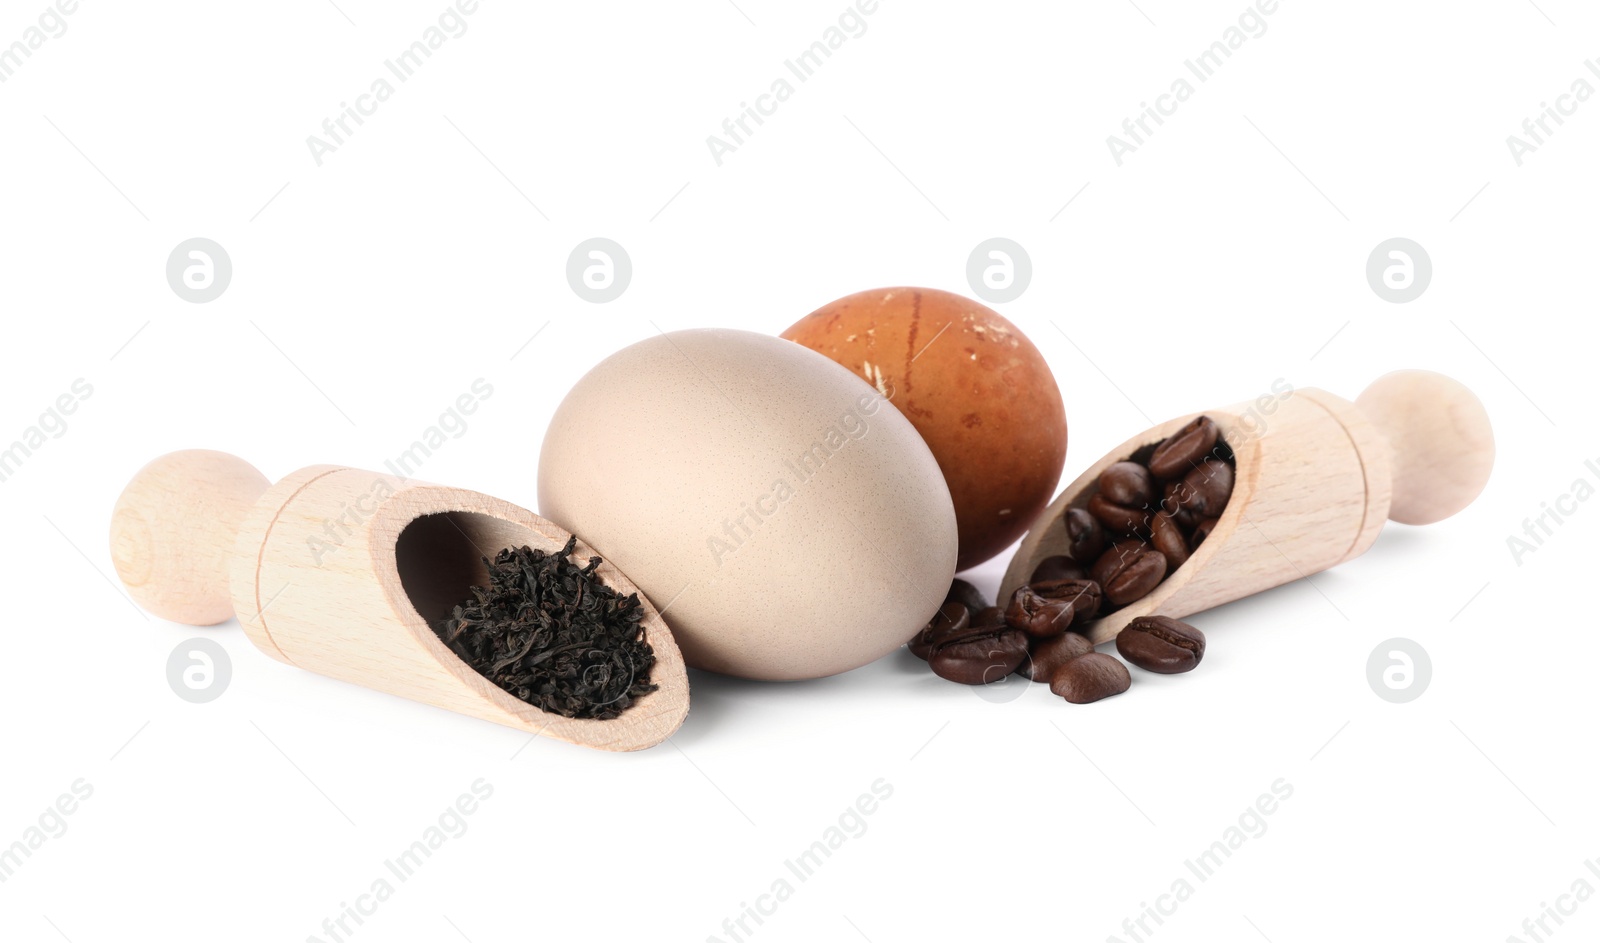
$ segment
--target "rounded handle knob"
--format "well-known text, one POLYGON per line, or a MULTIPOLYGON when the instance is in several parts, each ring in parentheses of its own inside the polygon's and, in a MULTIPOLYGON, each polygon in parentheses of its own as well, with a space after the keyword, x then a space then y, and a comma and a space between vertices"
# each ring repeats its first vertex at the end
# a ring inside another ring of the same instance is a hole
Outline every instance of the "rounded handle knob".
POLYGON ((1392 457, 1392 499, 1388 519, 1406 524, 1428 524, 1450 517, 1470 504, 1485 487, 1492 469, 1495 451, 1491 422, 1482 402, 1463 384, 1445 375, 1423 370, 1402 370, 1377 378, 1355 401, 1362 413, 1387 436, 1392 457))
POLYGON ((233 617, 228 572, 237 534, 246 513, 270 486, 268 479, 247 462, 230 454, 202 449, 173 452, 152 461, 136 474, 117 500, 111 524, 111 555, 119 577, 137 603, 162 619, 193 625, 215 625, 233 617))

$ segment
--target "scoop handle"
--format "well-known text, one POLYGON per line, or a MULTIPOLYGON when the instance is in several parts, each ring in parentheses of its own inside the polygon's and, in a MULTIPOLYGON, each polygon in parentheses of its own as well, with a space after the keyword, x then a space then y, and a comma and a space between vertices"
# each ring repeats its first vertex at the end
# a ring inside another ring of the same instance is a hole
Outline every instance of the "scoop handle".
POLYGON ((170 621, 200 626, 223 623, 234 616, 229 584, 229 570, 239 529, 247 512, 271 485, 268 479, 246 461, 221 451, 187 450, 162 455, 142 468, 124 489, 115 506, 110 531, 111 556, 119 577, 135 602, 153 614, 170 621))
POLYGON ((1468 506, 1485 488, 1494 464, 1495 444, 1489 416, 1481 401, 1467 386, 1445 375, 1423 370, 1401 370, 1384 375, 1371 383, 1354 401, 1359 411, 1387 440, 1391 456, 1392 496, 1388 519, 1405 524, 1429 524, 1448 518, 1468 506))

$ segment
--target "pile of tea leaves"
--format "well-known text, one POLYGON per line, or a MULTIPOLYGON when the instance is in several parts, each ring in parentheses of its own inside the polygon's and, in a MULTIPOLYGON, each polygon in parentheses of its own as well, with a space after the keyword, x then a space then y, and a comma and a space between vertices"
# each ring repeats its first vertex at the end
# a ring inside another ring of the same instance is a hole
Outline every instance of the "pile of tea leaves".
POLYGON ((614 719, 641 697, 658 688, 648 680, 656 659, 640 625, 644 613, 636 593, 623 596, 594 576, 602 558, 594 556, 581 568, 570 559, 576 544, 575 536, 556 554, 525 547, 501 550, 489 565, 489 585, 472 587, 472 595, 433 628, 446 645, 471 667, 510 694, 541 709, 570 718, 614 719))

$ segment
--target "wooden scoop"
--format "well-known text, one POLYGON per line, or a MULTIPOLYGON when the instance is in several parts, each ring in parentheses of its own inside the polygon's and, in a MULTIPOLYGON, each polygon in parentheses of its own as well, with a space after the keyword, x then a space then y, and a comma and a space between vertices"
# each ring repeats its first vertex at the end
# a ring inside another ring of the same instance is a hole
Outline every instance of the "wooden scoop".
MULTIPOLYGON (((642 592, 643 628, 656 660, 650 679, 660 687, 611 720, 571 719, 541 710, 505 692, 460 660, 430 627, 489 578, 483 561, 512 546, 559 552, 571 534, 527 510, 484 494, 343 467, 313 465, 273 485, 244 460, 216 451, 181 451, 156 459, 138 473, 117 502, 111 529, 112 558, 133 599, 161 618, 196 625, 217 624, 237 614, 252 644, 280 661, 335 678, 563 741, 610 751, 637 750, 663 741, 681 725, 688 711, 688 685, 681 653, 662 619, 642 592)), ((639 592, 631 581, 607 561, 595 571, 605 584, 625 595, 639 592)), ((583 561, 596 554, 580 540, 573 557, 583 561)))
POLYGON ((1078 629, 1098 644, 1114 638, 1132 619, 1152 614, 1179 618, 1322 571, 1368 550, 1387 520, 1422 525, 1447 518, 1471 503, 1486 485, 1494 460, 1493 436, 1486 410, 1470 390, 1450 377, 1424 371, 1399 371, 1379 378, 1353 403, 1317 389, 1302 389, 1174 419, 1133 438, 1088 469, 1056 498, 1026 535, 1007 570, 999 592, 1002 606, 1045 558, 1066 553, 1067 539, 1062 519, 1067 509, 1084 507, 1104 469, 1168 437, 1202 414, 1214 420, 1236 459, 1233 493, 1213 530, 1187 560, 1145 597, 1078 629))

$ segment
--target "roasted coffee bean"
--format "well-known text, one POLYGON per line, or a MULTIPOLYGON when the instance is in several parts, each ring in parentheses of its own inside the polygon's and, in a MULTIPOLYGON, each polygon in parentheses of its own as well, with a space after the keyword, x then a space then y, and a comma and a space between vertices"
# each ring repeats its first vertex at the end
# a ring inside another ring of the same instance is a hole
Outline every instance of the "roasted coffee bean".
POLYGON ((1127 535, 1139 533, 1148 528, 1151 511, 1148 507, 1129 507, 1117 504, 1107 499, 1103 494, 1095 493, 1088 501, 1086 509, 1112 533, 1127 535))
MULTIPOLYGON (((1235 475, 1232 453, 1223 440, 1218 424, 1208 416, 1198 416, 1161 442, 1136 450, 1130 458, 1108 465, 1088 491, 1082 507, 1063 514, 1069 545, 1065 558, 1048 558, 1035 567, 1034 583, 1046 576, 1081 578, 1069 564, 1073 562, 1087 568, 1089 577, 1100 585, 1102 615, 1145 597, 1171 573, 1181 568, 1214 528, 1234 489, 1235 475)), ((1042 604, 1030 598, 1030 619, 1043 619, 1034 613, 1042 604)), ((1044 623, 1028 623, 1037 632, 1044 623)))
POLYGON ((1185 478, 1166 483, 1161 509, 1175 515, 1185 514, 1192 517, 1197 515, 1201 499, 1196 489, 1190 485, 1185 478))
POLYGON ((971 623, 970 611, 958 601, 952 600, 946 602, 908 644, 911 653, 926 661, 932 649, 937 644, 967 630, 971 623))
POLYGON ((1146 596, 1160 584, 1167 572, 1166 559, 1158 552, 1151 550, 1140 555, 1128 566, 1117 574, 1103 589, 1104 603, 1120 608, 1146 596))
POLYGON ((1190 552, 1186 539, 1181 528, 1167 512, 1160 512, 1151 518, 1151 546, 1160 553, 1166 560, 1168 571, 1176 570, 1187 560, 1190 552))
POLYGON ((1138 538, 1122 538, 1113 543, 1091 567, 1091 579, 1100 584, 1102 593, 1107 582, 1129 564, 1140 554, 1150 549, 1148 542, 1138 538))
POLYGON ((1091 652, 1065 661, 1051 677, 1050 691, 1072 703, 1081 704, 1088 703, 1126 692, 1132 683, 1127 667, 1114 657, 1100 652, 1091 652))
POLYGON ((1043 595, 1061 597, 1070 597, 1074 606, 1075 626, 1090 622, 1097 616, 1102 603, 1103 591, 1099 584, 1090 579, 1065 579, 1057 581, 1043 581, 1034 585, 1034 589, 1043 595))
POLYGON ((1048 638, 1064 633, 1074 620, 1073 604, 1070 600, 1054 599, 1040 595, 1032 586, 1022 586, 1015 591, 1006 611, 1006 624, 1024 631, 1034 638, 1048 638))
POLYGON ((1166 674, 1182 673, 1193 669, 1202 659, 1205 649, 1205 637, 1201 631, 1178 620, 1163 616, 1134 618, 1116 637, 1116 649, 1130 664, 1148 671, 1166 674))
POLYGON ((1157 509, 1169 513, 1173 513, 1181 509, 1181 500, 1183 495, 1179 493, 1183 482, 1179 479, 1168 481, 1163 485, 1162 498, 1157 509))
POLYGON ((1186 532, 1191 531, 1197 524, 1200 518, 1192 509, 1180 509, 1168 512, 1174 522, 1186 532))
POLYGON ((1126 507, 1141 508, 1153 503, 1156 492, 1156 486, 1149 470, 1144 466, 1132 461, 1121 461, 1111 465, 1101 474, 1098 481, 1099 493, 1112 503, 1126 507))
POLYGON ((1218 521, 1218 517, 1209 517, 1200 520, 1195 526, 1189 538, 1191 551, 1197 549, 1211 533, 1218 521))
POLYGON ((962 603, 970 613, 974 614, 991 605, 981 591, 972 584, 962 579, 954 579, 946 596, 945 602, 956 601, 962 603))
POLYGON ((1062 555, 1048 557, 1041 561, 1029 578, 1028 583, 1034 583, 1062 579, 1087 579, 1087 570, 1084 565, 1077 563, 1070 557, 1062 555))
POLYGON ((1035 644, 1028 658, 1019 667, 1018 672, 1034 682, 1049 683, 1057 669, 1067 661, 1094 651, 1093 643, 1085 636, 1070 631, 1062 635, 1035 644))
POLYGON ((1050 638, 1060 634, 1075 624, 1090 620, 1098 611, 1101 600, 1101 588, 1097 583, 1087 580, 1056 580, 1036 583, 1021 587, 1014 594, 1006 612, 1006 624, 1023 630, 1036 639, 1050 638))
POLYGON ((1093 563, 1104 551, 1107 539, 1103 526, 1086 510, 1079 508, 1067 510, 1063 519, 1068 541, 1067 556, 1073 560, 1086 566, 1093 563))
POLYGON ((990 606, 982 609, 972 615, 971 625, 975 627, 994 627, 1004 625, 1004 610, 995 606, 990 606))
POLYGON ((930 668, 940 677, 960 683, 975 685, 999 681, 1014 672, 1028 656, 1027 635, 1020 630, 1001 625, 985 627, 973 627, 964 635, 934 647, 929 658, 930 668))
POLYGON ((1182 480, 1184 489, 1194 494, 1194 501, 1184 500, 1185 505, 1206 516, 1215 516, 1220 514, 1231 496, 1234 484, 1234 468, 1220 459, 1208 458, 1187 473, 1182 480))
POLYGON ((1216 423, 1208 417, 1202 416, 1190 422, 1156 447, 1148 462, 1148 469, 1151 474, 1162 479, 1170 479, 1182 476, 1201 461, 1215 446, 1219 432, 1216 423))
POLYGON ((1186 496, 1192 500, 1194 496, 1192 492, 1179 490, 1183 488, 1182 479, 1165 483, 1163 490, 1163 497, 1158 506, 1158 512, 1168 514, 1185 532, 1193 527, 1199 518, 1192 508, 1183 506, 1182 499, 1186 496))
POLYGON ((1139 553, 1124 565, 1117 568, 1102 586, 1104 603, 1119 608, 1142 598, 1153 590, 1167 574, 1166 558, 1152 548, 1139 553))

